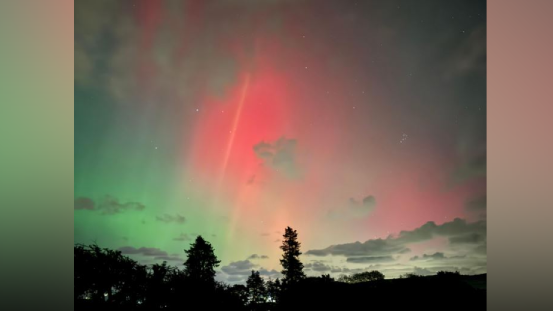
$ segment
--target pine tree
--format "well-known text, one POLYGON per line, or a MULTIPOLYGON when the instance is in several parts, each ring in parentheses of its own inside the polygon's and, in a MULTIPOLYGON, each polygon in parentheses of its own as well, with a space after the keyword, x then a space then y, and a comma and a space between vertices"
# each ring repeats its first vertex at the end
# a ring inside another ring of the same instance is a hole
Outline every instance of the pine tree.
POLYGON ((256 304, 265 302, 266 290, 264 280, 260 276, 259 271, 252 271, 251 275, 247 278, 247 287, 250 299, 250 303, 256 304))
POLYGON ((184 251, 189 256, 184 264, 185 268, 185 277, 194 282, 214 284, 215 271, 214 268, 219 266, 220 262, 214 254, 214 250, 210 243, 206 241, 200 236, 198 236, 193 244, 192 242, 190 249, 184 251))
POLYGON ((279 260, 283 268, 282 273, 284 276, 283 282, 288 284, 297 282, 305 277, 303 270, 303 265, 299 259, 299 255, 301 255, 300 248, 301 243, 297 241, 297 232, 288 226, 285 231, 283 242, 281 247, 280 247, 283 251, 282 259, 279 260))

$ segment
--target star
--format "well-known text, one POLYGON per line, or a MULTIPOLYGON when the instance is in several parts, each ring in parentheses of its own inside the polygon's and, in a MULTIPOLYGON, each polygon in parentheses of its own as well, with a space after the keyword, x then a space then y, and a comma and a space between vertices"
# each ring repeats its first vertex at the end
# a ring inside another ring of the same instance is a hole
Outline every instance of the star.
POLYGON ((156 145, 155 149, 157 150, 158 148, 156 145))
POLYGON ((197 107, 196 112, 199 112, 199 109, 197 107))

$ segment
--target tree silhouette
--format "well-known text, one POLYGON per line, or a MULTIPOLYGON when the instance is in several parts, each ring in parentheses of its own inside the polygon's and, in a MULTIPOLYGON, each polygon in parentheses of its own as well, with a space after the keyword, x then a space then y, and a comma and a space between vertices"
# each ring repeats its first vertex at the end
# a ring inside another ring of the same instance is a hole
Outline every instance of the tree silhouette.
POLYGON ((248 300, 248 291, 247 287, 241 284, 236 284, 229 288, 231 293, 235 295, 238 298, 242 305, 246 305, 248 300))
POLYGON ((267 281, 266 286, 267 290, 267 294, 272 301, 273 302, 278 303, 280 299, 281 287, 281 283, 278 277, 275 281, 271 280, 267 281))
POLYGON ((253 271, 253 269, 251 274, 248 278, 246 282, 249 296, 250 303, 257 304, 264 303, 266 296, 266 290, 264 280, 260 276, 259 271, 253 271))
POLYGON ((149 277, 148 284, 148 290, 146 302, 146 306, 158 309, 165 305, 168 298, 168 294, 170 294, 170 291, 168 287, 168 280, 171 272, 168 266, 166 260, 161 264, 153 264, 151 268, 151 273, 149 277))
MULTIPOLYGON (((313 310, 354 310, 366 308, 366 297, 379 297, 370 305, 379 309, 389 308, 392 300, 394 309, 457 310, 486 310, 486 275, 467 276, 456 272, 439 271, 435 276, 419 276, 401 280, 384 280, 384 275, 377 271, 369 271, 355 274, 339 280, 348 282, 335 282, 328 274, 317 277, 305 277, 296 283, 280 283, 279 279, 264 282, 259 272, 253 271, 247 282, 248 286, 240 285, 231 286, 215 281, 213 268, 219 263, 213 252, 211 245, 199 237, 186 253, 190 254, 186 271, 166 264, 142 265, 117 251, 101 248, 96 244, 89 246, 75 245, 74 254, 74 276, 75 310, 116 310, 120 311, 169 310, 313 310), (436 300, 431 304, 419 298, 432 292, 436 300)), ((291 228, 287 232, 293 242, 296 236, 295 232, 291 228)), ((294 247, 297 256, 299 246, 294 247)))
POLYGON ((133 301, 141 300, 145 293, 145 284, 147 276, 147 272, 145 266, 139 264, 135 261, 121 254, 121 252, 99 247, 95 244, 89 246, 79 245, 74 246, 74 257, 75 269, 74 267, 75 281, 74 290, 76 299, 82 299, 97 303, 111 303, 123 305, 133 301))
POLYGON ((283 281, 287 284, 292 283, 296 283, 305 277, 303 270, 303 265, 299 259, 299 255, 301 255, 300 248, 301 243, 297 239, 297 232, 288 226, 285 231, 283 242, 281 247, 280 247, 283 251, 282 259, 279 260, 283 268, 282 273, 285 276, 283 281))
POLYGON ((189 279, 192 282, 211 284, 215 283, 214 276, 215 278, 215 272, 214 268, 219 266, 220 262, 214 254, 214 250, 210 243, 206 241, 200 236, 198 236, 193 244, 192 242, 190 249, 184 251, 188 257, 184 264, 185 268, 185 277, 189 279))
POLYGON ((326 274, 321 275, 321 280, 324 282, 334 282, 334 278, 331 277, 330 274, 326 274))

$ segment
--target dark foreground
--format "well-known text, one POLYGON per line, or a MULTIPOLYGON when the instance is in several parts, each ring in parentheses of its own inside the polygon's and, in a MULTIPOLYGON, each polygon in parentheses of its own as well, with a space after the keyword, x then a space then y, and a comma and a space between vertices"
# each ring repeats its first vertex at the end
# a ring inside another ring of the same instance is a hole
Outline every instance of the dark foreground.
POLYGON ((231 310, 486 310, 486 274, 471 276, 438 276, 415 277, 350 284, 321 278, 308 278, 281 291, 278 303, 247 304, 237 287, 220 287, 201 290, 201 286, 187 285, 180 289, 178 294, 174 293, 166 304, 162 303, 156 307, 143 305, 137 306, 126 305, 122 303, 92 302, 91 300, 75 299, 75 310, 231 310))

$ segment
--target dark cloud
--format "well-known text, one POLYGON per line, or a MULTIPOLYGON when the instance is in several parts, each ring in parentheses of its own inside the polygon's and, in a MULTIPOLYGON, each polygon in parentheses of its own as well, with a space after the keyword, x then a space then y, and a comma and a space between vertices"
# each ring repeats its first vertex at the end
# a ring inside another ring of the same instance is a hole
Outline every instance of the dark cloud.
POLYGON ((257 266, 248 260, 243 260, 241 261, 231 262, 229 265, 221 267, 221 270, 227 274, 228 275, 247 275, 251 273, 251 269, 252 271, 257 266))
POLYGON ((160 248, 149 248, 145 247, 137 248, 139 249, 129 246, 125 246, 118 249, 122 254, 127 255, 139 255, 155 257, 161 257, 168 256, 168 253, 159 249, 160 248))
POLYGON ((253 254, 247 258, 248 260, 251 259, 268 259, 269 257, 265 255, 261 255, 253 254))
POLYGON ((92 210, 95 208, 95 204, 93 200, 89 198, 85 197, 78 197, 80 198, 76 198, 74 204, 74 209, 77 210, 92 210))
POLYGON ((363 243, 358 242, 334 245, 318 250, 309 250, 304 254, 317 256, 336 255, 349 257, 370 256, 390 256, 396 254, 404 254, 411 250, 407 247, 409 244, 431 240, 436 237, 448 237, 451 244, 457 244, 469 235, 477 234, 484 237, 486 233, 486 221, 480 221, 472 223, 468 223, 462 219, 457 218, 452 221, 438 225, 431 221, 418 228, 411 231, 401 231, 397 237, 390 236, 385 239, 374 239, 368 240, 363 243))
POLYGON ((391 256, 366 256, 364 257, 348 257, 346 261, 350 263, 365 263, 384 262, 390 262, 396 260, 391 256))
POLYGON ((323 263, 319 261, 315 261, 310 263, 305 264, 305 266, 303 267, 310 269, 314 271, 321 272, 331 271, 332 269, 330 266, 323 263))
POLYGON ((444 253, 440 252, 436 252, 436 253, 430 255, 428 254, 423 254, 422 257, 416 256, 415 256, 409 259, 412 261, 420 260, 437 259, 445 259, 448 257, 445 257, 444 253))
POLYGON ((118 199, 108 195, 99 201, 101 202, 95 203, 92 199, 85 197, 80 197, 76 199, 75 198, 74 209, 79 210, 94 210, 98 211, 102 214, 107 215, 111 215, 118 214, 124 211, 129 210, 134 210, 141 211, 145 209, 145 207, 143 204, 136 202, 132 202, 120 203, 118 199))
POLYGON ((409 251, 410 250, 403 245, 399 245, 392 240, 388 239, 376 239, 372 240, 368 240, 363 243, 357 242, 353 243, 333 245, 321 250, 307 250, 306 255, 322 256, 331 255, 340 255, 350 257, 354 256, 375 255, 386 255, 402 253, 409 251))
POLYGON ((363 202, 363 205, 366 206, 374 207, 376 205, 376 201, 374 197, 375 196, 370 195, 370 196, 365 197, 362 202, 363 202))
POLYGON ((185 223, 186 220, 185 217, 181 216, 182 215, 177 214, 174 216, 167 214, 165 214, 161 216, 156 216, 156 220, 167 223, 177 223, 181 224, 185 223))
POLYGON ((295 178, 299 177, 300 173, 296 163, 296 149, 297 141, 294 139, 287 139, 282 137, 273 143, 268 143, 263 141, 253 146, 253 149, 258 158, 264 160, 265 165, 275 170, 280 172, 289 178, 295 178))
POLYGON ((486 238, 485 234, 479 233, 468 233, 470 234, 460 235, 462 236, 451 237, 449 240, 451 244, 480 244, 484 242, 485 242, 486 238))
MULTIPOLYGON (((248 259, 240 261, 232 262, 229 265, 221 267, 223 274, 219 274, 220 278, 230 283, 240 283, 245 282, 247 278, 251 273, 251 271, 258 271, 262 277, 271 278, 282 278, 282 274, 278 271, 274 270, 268 270, 253 263, 248 259)), ((269 258, 266 256, 254 254, 248 258, 256 259, 265 258, 269 258)))
POLYGON ((465 219, 455 218, 453 221, 438 225, 431 221, 418 228, 411 231, 401 231, 395 240, 400 243, 405 244, 426 241, 438 236, 448 237, 451 238, 467 234, 474 233, 485 234, 486 230, 486 221, 480 221, 472 223, 467 223, 465 219))

